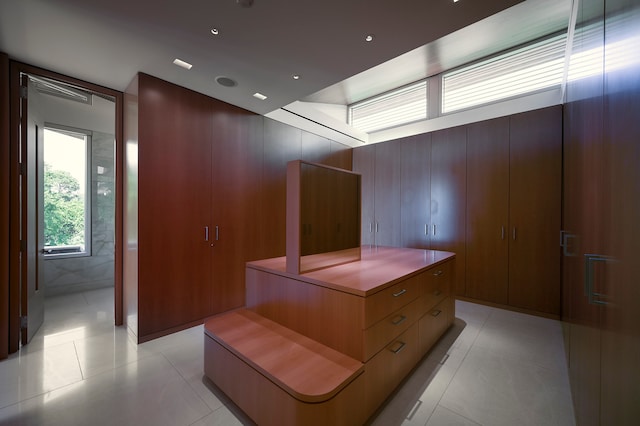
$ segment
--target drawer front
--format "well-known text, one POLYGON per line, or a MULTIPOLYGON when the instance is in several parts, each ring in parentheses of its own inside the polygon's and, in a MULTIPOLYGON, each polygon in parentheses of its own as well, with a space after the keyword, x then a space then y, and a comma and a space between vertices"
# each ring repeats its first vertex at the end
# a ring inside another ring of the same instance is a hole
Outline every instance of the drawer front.
POLYGON ((428 352, 431 348, 452 323, 455 302, 453 297, 447 297, 436 306, 429 310, 418 322, 419 328, 419 351, 421 356, 428 352))
POLYGON ((427 311, 435 306, 451 294, 451 287, 453 280, 454 265, 453 261, 449 261, 423 272, 425 278, 424 280, 425 284, 422 288, 422 294, 424 306, 424 310, 427 311))
POLYGON ((407 305, 392 313, 364 331, 364 341, 363 346, 364 352, 362 361, 365 362, 381 350, 391 341, 406 330, 420 318, 424 314, 422 299, 415 299, 407 305))
POLYGON ((390 343, 381 351, 369 361, 365 365, 365 398, 366 410, 369 417, 372 414, 411 370, 419 360, 418 343, 418 324, 415 323, 390 343))
POLYGON ((420 295, 420 288, 424 286, 424 277, 422 273, 404 280, 386 289, 372 295, 365 299, 364 325, 365 329, 370 327, 390 314, 414 300, 420 295))

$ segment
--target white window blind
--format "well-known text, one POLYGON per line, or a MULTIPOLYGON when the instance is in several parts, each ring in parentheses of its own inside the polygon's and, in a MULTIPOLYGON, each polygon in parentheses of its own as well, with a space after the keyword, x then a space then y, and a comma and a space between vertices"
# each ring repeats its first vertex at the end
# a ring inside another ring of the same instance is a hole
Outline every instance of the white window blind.
POLYGON ((396 126, 420 120, 425 120, 427 116, 427 82, 424 80, 368 99, 354 104, 349 107, 349 122, 352 126, 365 132, 371 132, 396 126))
POLYGON ((447 113, 535 91, 552 87, 562 83, 566 38, 566 34, 561 34, 456 70, 442 75, 442 112, 447 113))

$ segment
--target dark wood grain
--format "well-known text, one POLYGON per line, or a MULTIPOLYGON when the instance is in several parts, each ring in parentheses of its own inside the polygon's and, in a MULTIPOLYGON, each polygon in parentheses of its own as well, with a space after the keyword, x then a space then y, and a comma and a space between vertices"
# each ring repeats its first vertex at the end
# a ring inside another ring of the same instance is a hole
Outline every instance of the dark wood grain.
POLYGON ((399 141, 401 153, 401 247, 429 249, 431 232, 430 199, 430 174, 431 134, 422 134, 399 141))
POLYGON ((9 350, 9 257, 10 236, 9 238, 10 220, 10 172, 11 168, 10 143, 10 115, 9 72, 9 60, 6 54, 0 52, 0 189, 0 227, 0 360, 7 358, 9 350))
POLYGON ((401 215, 400 211, 401 197, 400 183, 401 179, 400 147, 392 142, 375 144, 374 204, 375 222, 374 228, 375 240, 375 245, 401 247, 401 215))
POLYGON ((503 304, 508 304, 509 191, 509 117, 471 124, 467 128, 467 167, 466 264, 466 297, 503 304))
POLYGON ((139 332, 142 336, 208 316, 211 312, 212 286, 211 251, 210 242, 205 240, 205 227, 209 227, 209 238, 214 230, 211 222, 212 198, 212 111, 210 98, 141 73, 139 80, 139 114, 138 189, 139 211, 138 227, 139 237, 139 332))
POLYGON ((509 230, 510 234, 509 249, 509 304, 517 307, 560 315, 560 248, 558 242, 561 222, 562 166, 562 107, 552 107, 515 115, 510 117, 510 175, 509 230))
POLYGON ((358 148, 353 151, 353 171, 361 174, 361 228, 362 226, 361 237, 362 245, 370 245, 375 243, 374 233, 375 227, 374 194, 375 164, 375 145, 370 145, 358 148))
POLYGON ((432 225, 431 249, 450 251, 456 253, 456 277, 454 285, 454 294, 464 295, 466 283, 466 258, 465 254, 466 220, 466 127, 462 126, 434 132, 432 136, 431 167, 431 219, 432 225), (436 227, 434 236, 433 226, 436 227))

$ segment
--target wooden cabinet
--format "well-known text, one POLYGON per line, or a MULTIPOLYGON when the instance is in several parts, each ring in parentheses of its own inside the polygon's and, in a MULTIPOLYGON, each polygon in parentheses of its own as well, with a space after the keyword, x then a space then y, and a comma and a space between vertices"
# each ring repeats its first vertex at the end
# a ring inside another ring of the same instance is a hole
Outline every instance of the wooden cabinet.
POLYGON ((124 303, 128 327, 140 343, 202 322, 208 316, 242 306, 245 300, 244 274, 246 260, 285 255, 286 227, 286 162, 301 158, 303 144, 305 156, 324 162, 343 164, 351 162, 350 150, 334 142, 305 133, 304 142, 300 130, 147 75, 139 74, 127 90, 125 107, 126 163, 126 182, 124 231, 127 244, 124 248, 124 303))
MULTIPOLYGON (((138 132, 137 173, 137 187, 129 189, 128 198, 137 197, 138 216, 137 221, 138 287, 138 337, 149 336, 162 330, 201 319, 211 313, 212 288, 211 247, 206 237, 207 227, 212 228, 212 166, 212 112, 210 99, 203 95, 188 91, 141 73, 138 82, 138 132), (171 120, 158 119, 166 115, 171 116, 171 120)), ((130 155, 127 161, 134 161, 130 155)))
POLYGON ((561 219, 562 115, 559 107, 553 107, 469 125, 467 136, 467 265, 466 296, 472 298, 553 315, 560 315, 560 256, 558 240, 561 219))
POLYGON ((286 273, 285 258, 269 259, 247 263, 247 308, 267 318, 364 363, 365 396, 364 404, 367 417, 372 414, 453 322, 454 314, 454 300, 451 291, 456 269, 454 253, 426 250, 384 247, 362 247, 362 260, 297 275, 286 273))
POLYGON ((560 315, 560 259, 559 232, 561 228, 562 160, 562 107, 552 107, 510 116, 509 218, 509 288, 508 305, 516 307, 556 315, 560 315))
POLYGON ((401 243, 402 247, 417 248, 425 249, 430 247, 431 223, 430 194, 430 169, 431 147, 431 134, 421 134, 399 141, 401 156, 401 243))
POLYGON ((401 172, 399 151, 393 143, 383 143, 360 148, 355 151, 353 159, 353 171, 362 174, 362 233, 362 244, 366 244, 398 247, 401 243, 400 219, 400 180, 401 172))
POLYGON ((508 300, 509 196, 509 117, 505 117, 473 124, 467 127, 467 191, 466 264, 466 287, 465 296, 472 298, 506 305, 508 300))
POLYGON ((460 295, 465 294, 466 282, 466 256, 465 252, 466 204, 466 127, 462 126, 435 132, 432 135, 431 164, 430 172, 431 186, 431 249, 449 251, 456 253, 456 266, 455 281, 453 285, 455 294, 460 295))

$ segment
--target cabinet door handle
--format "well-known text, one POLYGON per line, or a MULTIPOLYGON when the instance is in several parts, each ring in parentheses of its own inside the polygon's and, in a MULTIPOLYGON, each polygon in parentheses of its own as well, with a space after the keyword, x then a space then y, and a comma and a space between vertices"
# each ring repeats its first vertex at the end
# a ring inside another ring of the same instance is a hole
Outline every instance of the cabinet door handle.
POLYGON ((439 276, 443 274, 443 271, 441 270, 439 270, 435 272, 434 271, 433 276, 439 276))
POLYGON ((205 241, 209 241, 209 227, 207 226, 203 227, 205 228, 205 241))
POLYGON ((505 238, 505 227, 503 226, 501 226, 501 239, 504 240, 505 238))
POLYGON ((370 222, 370 231, 368 232, 372 233, 373 231, 373 222, 370 222))
POLYGON ((516 231, 516 227, 513 227, 512 235, 514 242, 516 239, 517 234, 516 231))
POLYGON ((442 311, 440 310, 435 310, 431 312, 431 315, 434 317, 436 317, 440 315, 442 311))
POLYGON ((400 290, 399 292, 393 293, 393 297, 398 297, 406 293, 408 291, 405 289, 400 290))
POLYGON ((597 298, 604 296, 604 294, 594 292, 593 288, 594 286, 594 275, 593 271, 595 262, 606 262, 611 259, 606 256, 595 254, 585 254, 585 294, 588 298, 588 303, 596 305, 607 305, 608 303, 597 298))
POLYGON ((436 233, 436 224, 433 224, 433 234, 435 237, 436 233))
POLYGON ((218 241, 219 241, 219 226, 216 225, 215 228, 215 240, 218 241))
POLYGON ((391 349, 389 350, 395 354, 397 354, 403 350, 407 343, 398 341, 399 342, 395 342, 399 345, 394 349, 391 349))
POLYGON ((425 224, 425 235, 428 235, 428 224, 425 224))
POLYGON ((375 227, 375 232, 378 233, 379 231, 379 224, 380 223, 376 222, 375 227))
POLYGON ((407 317, 403 315, 398 315, 391 321, 393 325, 397 325, 401 324, 408 319, 407 318, 407 317))

